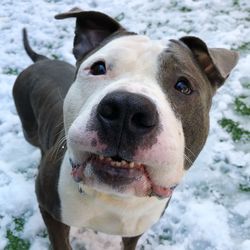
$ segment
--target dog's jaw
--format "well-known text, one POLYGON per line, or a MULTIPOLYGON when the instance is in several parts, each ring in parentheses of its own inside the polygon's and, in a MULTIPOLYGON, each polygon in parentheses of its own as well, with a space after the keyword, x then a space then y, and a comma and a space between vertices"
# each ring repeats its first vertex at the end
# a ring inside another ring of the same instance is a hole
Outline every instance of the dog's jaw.
POLYGON ((61 168, 58 189, 61 200, 61 219, 63 223, 80 228, 85 227, 105 233, 124 236, 134 236, 142 234, 158 220, 162 213, 169 199, 169 198, 159 200, 157 197, 145 197, 125 196, 104 192, 82 183, 76 183, 70 175, 71 173, 71 165, 69 159, 68 150, 65 154, 61 168))

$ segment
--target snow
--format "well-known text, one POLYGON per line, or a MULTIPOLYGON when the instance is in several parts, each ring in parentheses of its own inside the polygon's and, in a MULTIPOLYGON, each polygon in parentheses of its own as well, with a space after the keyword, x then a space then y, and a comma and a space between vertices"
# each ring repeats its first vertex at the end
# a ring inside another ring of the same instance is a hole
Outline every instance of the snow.
POLYGON ((234 211, 240 215, 244 217, 246 217, 248 215, 249 217, 250 213, 249 209, 250 205, 250 201, 246 200, 248 201, 241 201, 234 207, 234 211))
MULTIPOLYGON (((74 20, 67 20, 57 21, 52 18, 56 14, 68 10, 75 6, 88 10, 92 9, 102 11, 114 17, 120 17, 122 25, 133 31, 148 35, 154 39, 178 38, 185 35, 195 35, 205 40, 210 46, 230 48, 236 49, 249 42, 250 34, 250 4, 248 0, 235 1, 227 0, 223 1, 195 0, 137 0, 133 1, 121 0, 88 0, 80 2, 75 0, 40 0, 26 0, 20 1, 2 0, 0 11, 0 29, 1 33, 0 46, 0 188, 0 249, 4 249, 8 242, 6 235, 7 230, 14 228, 14 218, 25 218, 25 224, 22 232, 17 232, 20 238, 30 240, 32 250, 49 249, 49 242, 46 236, 45 227, 39 212, 34 191, 34 182, 40 157, 39 150, 31 146, 24 140, 19 119, 16 113, 12 97, 12 87, 16 77, 15 71, 19 72, 32 63, 25 53, 21 42, 21 28, 27 27, 32 46, 41 53, 48 56, 55 55, 61 59, 74 63, 74 59, 71 53, 74 29, 74 20)), ((249 50, 241 52, 241 58, 238 65, 224 87, 220 89, 214 98, 211 113, 211 129, 206 145, 192 168, 188 172, 182 183, 175 192, 169 206, 161 220, 150 229, 141 239, 138 249, 153 250, 250 250, 250 210, 249 193, 240 191, 240 184, 249 183, 250 177, 250 144, 242 145, 233 142, 229 134, 218 124, 218 120, 226 116, 237 119, 233 111, 234 98, 243 93, 242 81, 247 78, 250 82, 249 72, 250 56, 249 50)), ((72 229, 71 238, 75 249, 119 249, 120 238, 101 234, 96 234, 87 230, 72 229)), ((250 129, 250 123, 242 120, 242 127, 250 129)))

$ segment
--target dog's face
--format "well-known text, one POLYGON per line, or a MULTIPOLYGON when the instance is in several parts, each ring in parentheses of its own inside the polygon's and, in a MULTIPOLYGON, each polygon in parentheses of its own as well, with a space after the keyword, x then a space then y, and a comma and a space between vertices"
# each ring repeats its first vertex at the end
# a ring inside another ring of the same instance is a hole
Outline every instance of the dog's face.
POLYGON ((64 124, 73 177, 81 186, 86 185, 99 191, 122 196, 136 196, 140 197, 153 196, 164 198, 171 196, 173 189, 180 181, 185 171, 190 167, 204 145, 208 133, 209 123, 209 112, 212 97, 218 87, 224 82, 237 61, 237 53, 222 49, 208 49, 205 43, 196 37, 185 37, 178 40, 170 40, 167 44, 159 41, 153 41, 144 36, 126 33, 124 29, 110 17, 97 12, 86 12, 76 9, 70 12, 59 15, 58 18, 77 17, 76 36, 74 42, 74 54, 77 60, 77 75, 64 101, 64 124))

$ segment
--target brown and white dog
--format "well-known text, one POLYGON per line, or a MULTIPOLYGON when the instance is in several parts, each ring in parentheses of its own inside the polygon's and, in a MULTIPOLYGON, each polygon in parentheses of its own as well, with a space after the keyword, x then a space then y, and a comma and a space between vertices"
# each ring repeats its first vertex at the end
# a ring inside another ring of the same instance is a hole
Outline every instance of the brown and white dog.
POLYGON ((24 44, 27 52, 35 63, 21 73, 16 80, 13 91, 16 107, 21 120, 25 137, 32 144, 41 148, 42 157, 36 182, 36 193, 42 215, 48 230, 49 236, 53 249, 63 250, 71 249, 69 241, 69 226, 85 227, 110 234, 122 236, 125 250, 135 249, 137 241, 142 234, 160 218, 170 199, 172 192, 201 150, 207 138, 209 127, 209 111, 214 93, 222 85, 237 62, 238 56, 236 52, 218 48, 208 48, 203 41, 195 37, 183 37, 178 40, 171 40, 167 43, 151 40, 147 37, 126 31, 118 22, 103 13, 74 8, 69 12, 57 15, 57 19, 76 17, 76 25, 73 53, 76 59, 76 68, 64 62, 47 58, 34 52, 29 46, 26 33, 24 33, 24 44))

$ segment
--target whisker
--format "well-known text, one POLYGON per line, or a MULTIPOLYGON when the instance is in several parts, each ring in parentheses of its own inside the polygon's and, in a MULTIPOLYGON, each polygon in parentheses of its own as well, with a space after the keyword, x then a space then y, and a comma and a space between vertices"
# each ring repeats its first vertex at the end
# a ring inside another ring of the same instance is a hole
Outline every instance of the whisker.
POLYGON ((187 147, 185 145, 185 150, 186 148, 189 152, 190 153, 191 153, 193 157, 196 157, 194 153, 187 147))
POLYGON ((193 162, 185 153, 184 155, 185 159, 189 162, 188 163, 192 165, 193 163, 193 162))
POLYGON ((53 160, 57 159, 58 156, 61 150, 65 147, 66 147, 66 135, 63 134, 63 132, 64 128, 63 128, 56 134, 58 135, 62 135, 61 138, 58 139, 55 144, 51 152, 51 155, 53 160))
POLYGON ((57 88, 58 95, 62 102, 64 102, 64 97, 63 99, 62 94, 59 88, 57 88))

